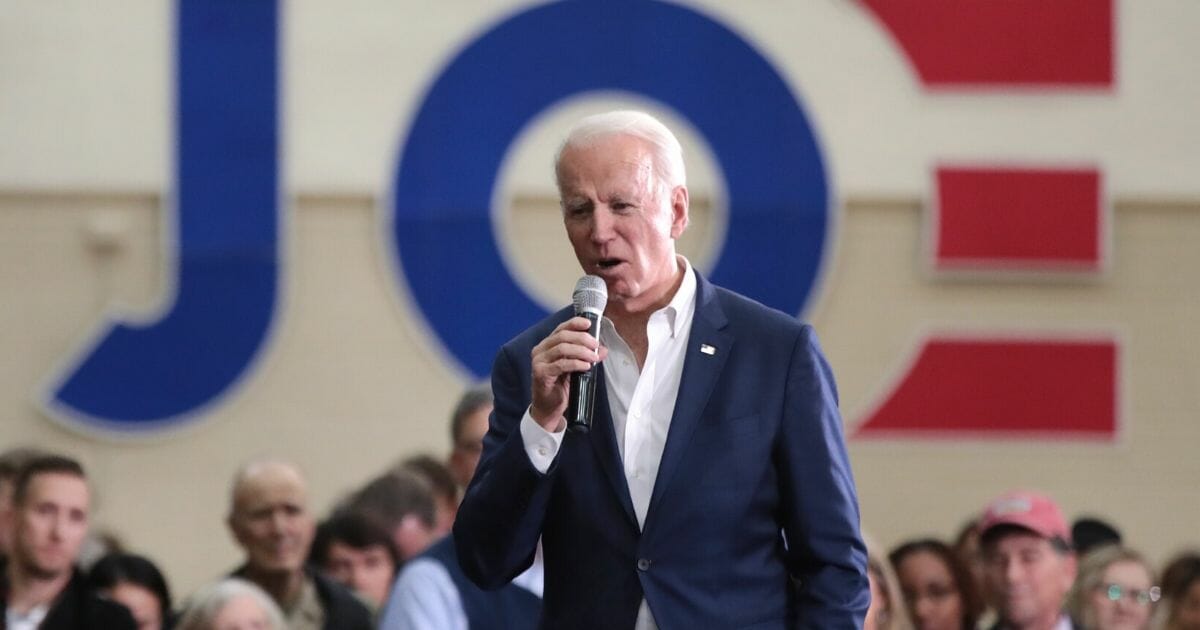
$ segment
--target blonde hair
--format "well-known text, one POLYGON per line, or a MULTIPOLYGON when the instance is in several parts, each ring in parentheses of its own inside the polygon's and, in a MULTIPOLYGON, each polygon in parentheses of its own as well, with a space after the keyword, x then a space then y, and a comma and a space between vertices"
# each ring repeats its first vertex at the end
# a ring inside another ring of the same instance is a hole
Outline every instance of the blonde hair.
POLYGON ((1076 579, 1066 599, 1066 607, 1073 618, 1078 620, 1085 627, 1092 627, 1095 623, 1095 615, 1089 603, 1088 595, 1101 584, 1105 571, 1112 565, 1119 562, 1134 562, 1145 570, 1152 584, 1155 579, 1154 569, 1139 552, 1114 544, 1107 544, 1094 549, 1081 558, 1076 579))

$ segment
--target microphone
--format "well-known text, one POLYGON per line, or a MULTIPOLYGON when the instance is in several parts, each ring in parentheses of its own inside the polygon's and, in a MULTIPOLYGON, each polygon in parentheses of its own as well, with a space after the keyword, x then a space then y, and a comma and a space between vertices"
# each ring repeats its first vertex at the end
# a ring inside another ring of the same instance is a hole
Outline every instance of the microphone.
MULTIPOLYGON (((570 377, 568 406, 566 412, 566 418, 569 430, 579 433, 587 433, 590 429, 594 410, 597 370, 595 363, 587 371, 572 373, 570 377)), ((598 339, 600 332, 600 323, 607 301, 607 288, 602 278, 592 275, 584 275, 577 283, 572 297, 575 315, 587 318, 590 322, 589 334, 598 339)))

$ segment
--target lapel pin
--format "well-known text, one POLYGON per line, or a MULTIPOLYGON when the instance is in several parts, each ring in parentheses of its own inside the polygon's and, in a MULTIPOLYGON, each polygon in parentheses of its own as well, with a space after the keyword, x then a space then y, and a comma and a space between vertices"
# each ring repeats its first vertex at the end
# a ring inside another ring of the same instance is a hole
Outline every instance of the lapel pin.
POLYGON ((715 355, 716 349, 714 346, 707 344, 700 344, 700 352, 709 356, 715 355))

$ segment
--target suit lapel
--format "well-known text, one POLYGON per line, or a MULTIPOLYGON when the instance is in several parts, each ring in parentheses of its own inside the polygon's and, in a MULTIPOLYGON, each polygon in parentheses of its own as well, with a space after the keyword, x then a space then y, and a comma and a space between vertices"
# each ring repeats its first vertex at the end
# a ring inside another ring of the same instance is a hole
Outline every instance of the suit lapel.
POLYGON ((685 353, 679 389, 673 414, 646 518, 647 527, 652 522, 658 506, 671 485, 678 468, 733 346, 734 337, 721 330, 727 325, 727 319, 716 298, 716 292, 711 284, 697 273, 696 309, 685 353))
POLYGON ((597 391, 592 425, 588 438, 595 450, 600 464, 628 518, 636 529, 637 522, 627 482, 625 478, 608 402, 604 372, 602 363, 597 370, 597 391))

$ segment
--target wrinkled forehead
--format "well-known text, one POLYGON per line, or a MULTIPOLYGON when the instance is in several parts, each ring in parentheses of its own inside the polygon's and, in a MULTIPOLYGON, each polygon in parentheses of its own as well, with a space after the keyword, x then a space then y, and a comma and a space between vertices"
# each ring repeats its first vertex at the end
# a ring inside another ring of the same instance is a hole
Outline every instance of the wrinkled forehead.
POLYGON ((560 154, 556 169, 559 187, 565 189, 581 178, 595 179, 601 177, 636 176, 640 181, 649 178, 654 174, 655 160, 654 152, 645 140, 632 135, 613 134, 591 138, 565 147, 560 154))

